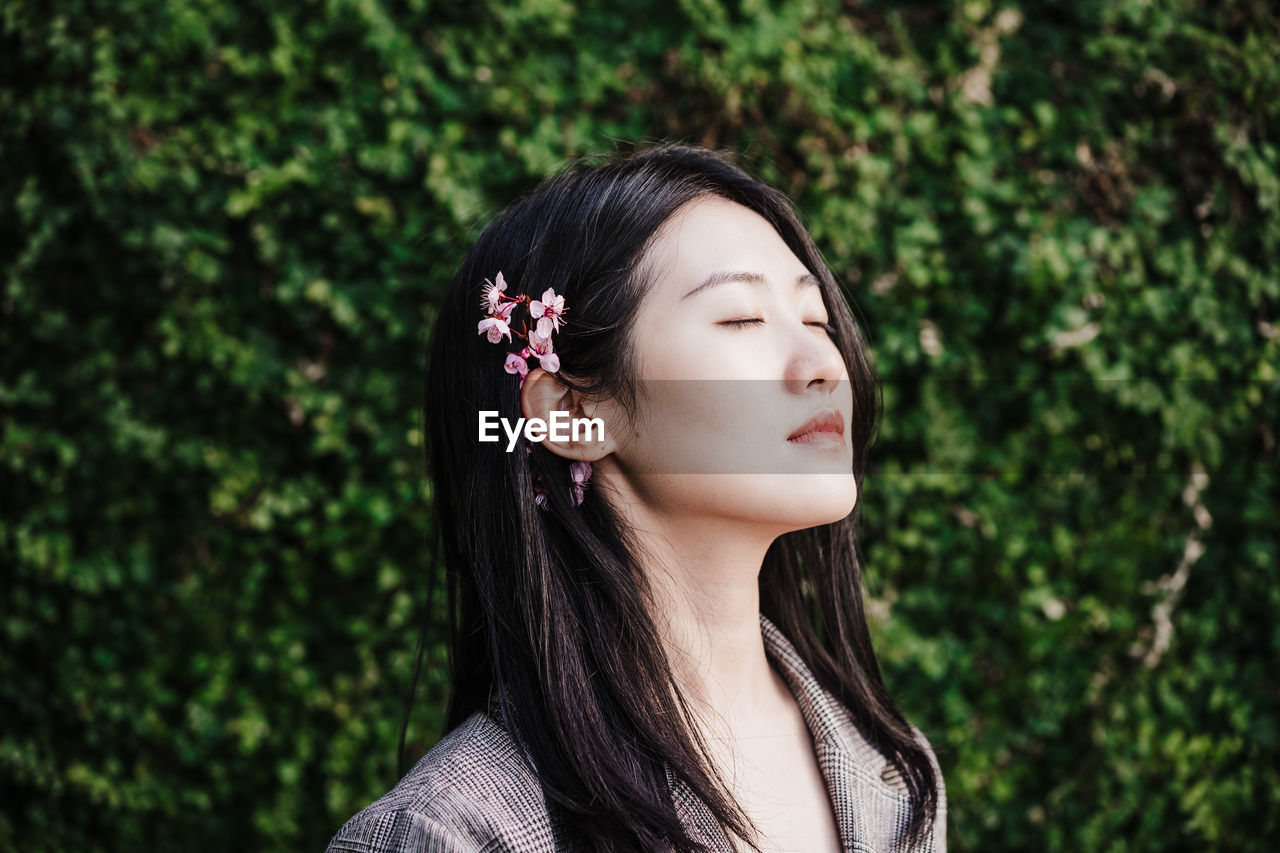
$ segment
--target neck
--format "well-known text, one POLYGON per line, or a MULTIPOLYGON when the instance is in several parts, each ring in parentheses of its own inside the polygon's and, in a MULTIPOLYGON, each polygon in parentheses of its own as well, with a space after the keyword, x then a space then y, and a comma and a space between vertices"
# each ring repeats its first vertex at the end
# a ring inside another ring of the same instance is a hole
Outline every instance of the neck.
POLYGON ((787 689, 767 659, 759 618, 759 572, 772 537, 744 535, 740 526, 727 523, 718 526, 701 519, 695 525, 664 518, 654 530, 662 535, 646 537, 648 553, 640 556, 654 595, 655 617, 679 688, 711 737, 747 736, 767 729, 787 689))

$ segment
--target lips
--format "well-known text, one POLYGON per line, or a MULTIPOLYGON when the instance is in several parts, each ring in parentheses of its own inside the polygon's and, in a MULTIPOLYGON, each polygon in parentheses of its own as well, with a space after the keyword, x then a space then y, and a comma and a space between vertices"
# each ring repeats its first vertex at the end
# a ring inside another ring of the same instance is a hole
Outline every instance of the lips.
POLYGON ((808 420, 788 436, 787 441, 807 443, 816 439, 831 440, 833 435, 837 437, 843 442, 844 430, 845 425, 843 415, 835 410, 827 410, 816 415, 808 420))

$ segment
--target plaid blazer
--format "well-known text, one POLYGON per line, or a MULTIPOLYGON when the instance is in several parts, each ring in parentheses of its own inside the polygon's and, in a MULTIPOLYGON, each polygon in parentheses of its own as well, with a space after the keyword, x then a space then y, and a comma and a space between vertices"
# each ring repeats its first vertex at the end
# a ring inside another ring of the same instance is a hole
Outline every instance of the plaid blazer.
MULTIPOLYGON (((498 851, 547 852, 582 849, 570 829, 548 809, 537 777, 506 730, 490 715, 477 711, 430 750, 392 790, 350 819, 332 839, 326 853, 469 853, 498 851)), ((766 649, 794 695, 812 737, 815 752, 833 808, 843 850, 864 853, 907 853, 895 838, 911 815, 905 786, 895 768, 861 735, 846 707, 821 686, 783 633, 762 614, 760 618, 766 649)), ((735 850, 703 801, 668 769, 667 778, 680 818, 694 836, 710 844, 712 850, 730 853, 735 850)), ((939 808, 931 840, 918 853, 945 853, 946 802, 937 763, 930 751, 939 780, 939 808)))

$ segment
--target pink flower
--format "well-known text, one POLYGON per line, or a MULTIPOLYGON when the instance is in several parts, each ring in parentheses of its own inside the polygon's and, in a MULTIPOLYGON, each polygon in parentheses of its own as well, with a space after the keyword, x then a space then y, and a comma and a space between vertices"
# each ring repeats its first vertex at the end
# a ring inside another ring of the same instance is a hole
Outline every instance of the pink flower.
POLYGON ((528 348, 532 354, 537 357, 542 368, 554 374, 558 369, 560 363, 559 357, 553 350, 552 343, 549 336, 543 336, 539 332, 531 330, 528 336, 528 348))
MULTIPOLYGON (((508 284, 500 270, 492 281, 486 278, 483 290, 482 306, 488 315, 478 323, 477 334, 486 335, 490 343, 501 343, 503 336, 510 342, 513 334, 525 339, 525 345, 517 352, 508 353, 504 362, 504 371, 517 376, 522 389, 530 369, 528 359, 536 357, 542 369, 555 374, 559 369, 560 359, 554 350, 551 338, 553 333, 560 330, 566 307, 564 298, 556 294, 553 288, 546 288, 540 300, 530 300, 523 293, 517 297, 504 296, 508 284), (515 306, 528 304, 531 319, 536 320, 534 328, 530 329, 527 322, 522 323, 519 331, 512 330, 512 317, 515 306)), ((586 486, 592 474, 592 467, 590 462, 575 462, 570 465, 571 499, 574 506, 582 505, 586 486)), ((533 490, 535 503, 539 508, 548 509, 549 495, 538 476, 534 474, 533 490)), ((532 447, 525 445, 526 454, 532 453, 532 447)))
POLYGON ((504 334, 509 342, 511 338, 509 326, 504 318, 496 316, 492 316, 482 320, 478 325, 478 334, 483 334, 487 332, 488 340, 492 343, 500 343, 504 334))
POLYGON ((579 505, 583 502, 586 485, 591 476, 592 470, 591 463, 586 461, 575 461, 570 466, 570 473, 572 481, 572 493, 573 505, 579 505))
POLYGON ((504 366, 507 373, 514 374, 518 374, 523 378, 528 372, 527 360, 517 353, 510 353, 507 357, 504 366))
POLYGON ((511 321, 511 315, 517 303, 513 301, 511 302, 505 302, 500 304, 491 312, 490 316, 495 317, 504 321, 509 325, 511 321))
MULTIPOLYGON (((501 305, 501 294, 505 291, 507 286, 503 276, 502 272, 498 272, 495 281, 490 283, 484 290, 484 300, 482 304, 490 314, 496 313, 501 305)), ((507 316, 503 319, 508 319, 510 311, 508 309, 507 316)))
POLYGON ((542 300, 533 300, 530 304, 530 315, 538 320, 537 329, 539 335, 549 339, 553 331, 558 331, 562 321, 562 316, 565 310, 564 297, 556 295, 553 288, 549 288, 542 294, 542 300))

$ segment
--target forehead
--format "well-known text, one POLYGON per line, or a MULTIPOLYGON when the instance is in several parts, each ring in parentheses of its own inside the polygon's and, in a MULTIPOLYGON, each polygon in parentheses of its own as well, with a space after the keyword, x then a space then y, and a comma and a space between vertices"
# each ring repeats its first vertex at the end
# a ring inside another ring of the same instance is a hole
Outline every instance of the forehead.
POLYGON ((741 205, 716 196, 708 196, 691 201, 675 212, 659 229, 649 247, 646 258, 654 274, 654 286, 674 290, 686 284, 677 296, 712 274, 729 270, 760 273, 775 284, 791 281, 808 271, 774 229, 761 215, 741 205))

